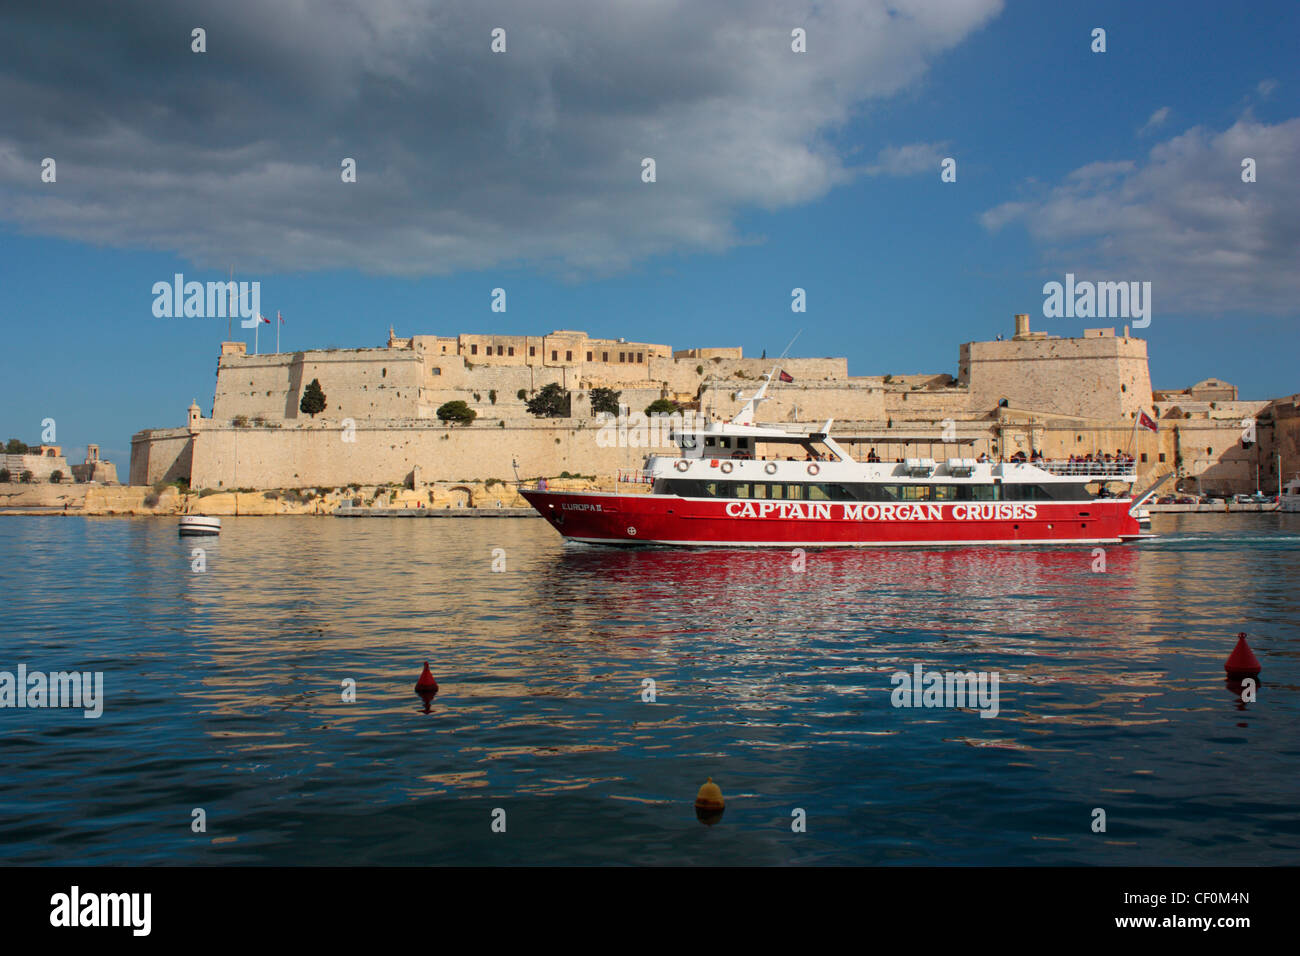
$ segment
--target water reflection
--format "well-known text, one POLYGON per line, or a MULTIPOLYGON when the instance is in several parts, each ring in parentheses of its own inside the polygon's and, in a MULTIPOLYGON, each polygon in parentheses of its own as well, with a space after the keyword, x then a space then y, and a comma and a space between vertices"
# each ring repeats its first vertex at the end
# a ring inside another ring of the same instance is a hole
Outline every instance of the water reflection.
POLYGON ((411 843, 393 836, 413 806, 422 822, 414 844, 455 848, 458 862, 611 862, 693 862, 691 794, 708 775, 728 780, 727 845, 710 862, 1280 862, 1300 844, 1291 783, 1300 765, 1291 728, 1297 715, 1296 571, 1300 571, 1300 516, 1157 516, 1158 542, 1105 549, 1106 572, 1095 574, 1091 547, 809 551, 799 572, 789 551, 618 550, 564 545, 546 524, 534 520, 392 521, 280 518, 228 518, 219 539, 179 540, 169 521, 10 519, 0 522, 0 587, 13 596, 5 659, 106 670, 106 716, 91 729, 52 713, 4 711, 0 751, 13 771, 0 784, 0 854, 12 861, 91 861, 406 862, 411 843), (919 663, 931 670, 998 672, 1000 716, 984 721, 974 710, 892 708, 890 675, 919 663), (203 805, 219 805, 231 831, 200 846, 157 825, 160 806, 203 805), (1222 671, 1237 631, 1246 631, 1270 681, 1252 704, 1222 671), (484 800, 526 815, 507 861, 480 817, 484 800), (1105 800, 1123 833, 1101 843, 1074 816, 1105 800), (793 806, 807 806, 814 825, 796 842, 779 842, 793 806), (412 676, 426 658, 439 678, 438 696, 412 695, 412 676), (1233 845, 1206 847, 1206 827, 1232 817, 1233 845), (306 818, 325 837, 311 850, 292 835, 306 818), (506 548, 507 572, 492 572, 492 549, 506 548), (657 682, 654 702, 641 699, 645 678, 657 682))

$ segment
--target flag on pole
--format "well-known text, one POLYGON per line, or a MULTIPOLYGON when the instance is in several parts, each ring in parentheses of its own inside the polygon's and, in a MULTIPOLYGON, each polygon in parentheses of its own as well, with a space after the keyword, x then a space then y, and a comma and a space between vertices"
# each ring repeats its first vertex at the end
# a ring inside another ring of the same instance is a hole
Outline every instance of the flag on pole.
POLYGON ((784 383, 791 383, 795 380, 790 374, 783 370, 779 371, 779 380, 784 383))
POLYGON ((271 324, 271 320, 259 314, 260 321, 266 324, 271 324))
POLYGON ((1155 420, 1148 416, 1144 410, 1140 410, 1137 422, 1138 426, 1146 429, 1154 433, 1158 432, 1158 426, 1155 420))
POLYGON ((281 312, 278 309, 277 313, 277 317, 280 324, 283 324, 284 322, 281 312))

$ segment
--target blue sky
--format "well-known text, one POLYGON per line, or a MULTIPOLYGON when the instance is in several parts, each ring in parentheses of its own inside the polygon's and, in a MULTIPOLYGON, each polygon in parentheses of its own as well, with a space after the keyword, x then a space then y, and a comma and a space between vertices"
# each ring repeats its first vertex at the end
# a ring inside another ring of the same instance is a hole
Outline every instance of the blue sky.
MULTIPOLYGON (((162 26, 142 13, 100 25, 90 4, 76 28, 32 14, 0 44, 0 100, 10 121, 0 124, 0 273, 6 310, 0 433, 36 442, 48 416, 71 456, 97 441, 124 474, 132 432, 181 424, 191 398, 209 412, 224 319, 154 318, 151 287, 180 271, 191 280, 259 279, 264 313, 285 313, 282 349, 381 345, 387 333, 544 333, 561 327, 688 347, 742 344, 747 354, 776 353, 802 328, 794 355, 847 355, 852 374, 956 372, 958 344, 1010 332, 1013 312, 1029 311, 1034 328, 1065 336, 1124 320, 1044 319, 1042 283, 1064 277, 1153 281, 1150 363, 1155 388, 1181 387, 1213 375, 1238 384, 1247 399, 1299 392, 1296 292, 1300 292, 1300 75, 1294 54, 1300 4, 995 2, 899 2, 904 17, 862 22, 851 3, 831 14, 778 0, 703 18, 682 4, 613 5, 602 19, 577 2, 571 19, 504 2, 479 6, 450 29, 475 38, 432 54, 407 39, 431 27, 422 6, 391 0, 373 6, 400 26, 337 35, 382 37, 343 54, 305 29, 277 42, 329 50, 343 65, 311 82, 271 66, 290 54, 266 48, 257 5, 190 6, 162 26), (808 58, 789 68, 788 42, 756 67, 744 49, 807 22, 808 58), (189 44, 189 24, 209 22, 209 53, 148 58, 152 44, 189 44), (506 23, 510 47, 497 61, 481 54, 490 24, 506 23), (757 21, 777 25, 735 44, 733 24, 757 21), (339 156, 358 158, 358 183, 340 183, 339 156), (637 159, 656 156, 658 182, 641 184, 637 159), (41 157, 58 159, 58 183, 39 183, 41 157), (1239 156, 1256 158, 1259 182, 1240 182, 1239 156), (808 313, 790 313, 791 288, 807 289, 808 313), (957 182, 940 182, 938 159, 956 158, 957 182), (492 288, 507 289, 507 313, 490 311, 492 288), (1106 29, 1107 53, 1090 52, 1092 28, 1106 29), (619 25, 641 41, 607 50, 619 25)), ((274 329, 264 325, 262 350, 274 348, 274 329)))

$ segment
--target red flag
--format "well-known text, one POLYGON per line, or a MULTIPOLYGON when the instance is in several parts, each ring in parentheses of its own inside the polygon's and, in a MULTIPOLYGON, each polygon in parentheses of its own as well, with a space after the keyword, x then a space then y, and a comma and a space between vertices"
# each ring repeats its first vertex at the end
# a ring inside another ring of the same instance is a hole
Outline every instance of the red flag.
POLYGON ((779 381, 786 383, 791 383, 795 380, 792 376, 783 370, 779 371, 779 381))
POLYGON ((1158 431, 1158 425, 1144 410, 1140 410, 1137 424, 1141 427, 1149 430, 1154 433, 1158 431))
POLYGON ((284 320, 280 311, 277 311, 277 318, 280 324, 284 324, 284 320))
POLYGON ((263 316, 258 316, 260 317, 262 322, 266 324, 271 324, 271 320, 270 319, 263 316))

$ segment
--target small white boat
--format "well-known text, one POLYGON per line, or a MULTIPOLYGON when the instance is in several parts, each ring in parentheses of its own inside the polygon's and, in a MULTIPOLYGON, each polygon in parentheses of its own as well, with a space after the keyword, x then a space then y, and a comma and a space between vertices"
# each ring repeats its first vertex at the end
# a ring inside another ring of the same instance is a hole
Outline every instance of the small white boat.
POLYGON ((1284 487, 1279 498, 1279 510, 1285 512, 1300 512, 1300 475, 1289 481, 1284 487))
POLYGON ((193 515, 180 516, 178 530, 180 535, 215 535, 220 533, 220 518, 211 516, 193 515))

